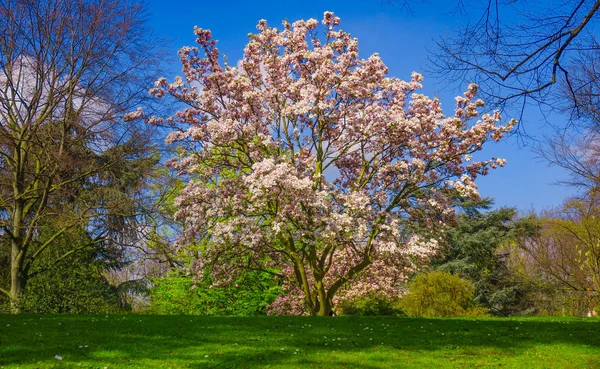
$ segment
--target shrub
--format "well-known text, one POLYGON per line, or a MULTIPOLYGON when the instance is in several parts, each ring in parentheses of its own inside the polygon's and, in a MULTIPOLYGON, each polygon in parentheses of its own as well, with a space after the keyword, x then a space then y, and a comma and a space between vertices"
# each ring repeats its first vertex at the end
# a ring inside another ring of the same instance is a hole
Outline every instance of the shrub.
POLYGON ((366 296, 361 296, 351 300, 346 300, 340 303, 337 308, 340 315, 352 315, 377 316, 404 315, 397 304, 398 302, 380 294, 374 293, 366 296))
POLYGON ((152 279, 152 286, 149 291, 150 297, 150 305, 148 312, 153 314, 170 315, 200 315, 202 310, 200 301, 194 288, 194 284, 191 278, 179 277, 165 277, 163 278, 156 278, 152 279))
POLYGON ((418 275, 409 284, 408 288, 409 292, 401 299, 399 304, 401 308, 408 316, 419 317, 445 317, 468 316, 480 316, 487 315, 487 309, 475 305, 474 300, 474 296, 475 288, 472 282, 460 278, 459 276, 444 272, 433 271, 418 275))
POLYGON ((43 260, 37 264, 47 268, 29 280, 23 301, 23 311, 30 313, 55 314, 98 314, 127 312, 130 308, 122 304, 116 287, 110 285, 103 275, 104 267, 100 261, 94 259, 95 254, 92 250, 87 252, 81 252, 69 260, 69 264, 44 265, 43 260))
POLYGON ((153 314, 198 315, 230 315, 243 316, 265 314, 266 308, 281 292, 281 287, 268 273, 252 273, 248 272, 241 277, 234 286, 214 287, 210 281, 201 281, 197 284, 189 277, 172 276, 161 278, 152 279, 153 286, 150 290, 150 305, 148 312, 153 314))

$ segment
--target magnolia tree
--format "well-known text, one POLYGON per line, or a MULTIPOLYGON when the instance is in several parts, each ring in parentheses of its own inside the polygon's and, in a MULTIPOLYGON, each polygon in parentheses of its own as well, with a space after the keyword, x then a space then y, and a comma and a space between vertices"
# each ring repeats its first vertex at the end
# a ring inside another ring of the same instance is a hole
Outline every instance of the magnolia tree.
MULTIPOLYGON (((179 51, 185 77, 176 77, 172 84, 162 77, 150 92, 160 97, 168 93, 189 106, 165 120, 175 129, 166 140, 183 146, 180 157, 168 163, 189 180, 178 199, 178 216, 187 223, 183 242, 206 244, 195 267, 199 274, 209 272, 220 285, 233 282, 242 270, 263 270, 283 278, 286 292, 270 306, 271 313, 329 315, 340 300, 375 292, 386 295, 397 294, 397 285, 434 253, 445 226, 454 216, 452 200, 458 197, 478 197, 475 178, 506 162, 501 159, 471 162, 471 155, 490 139, 499 140, 515 123, 498 126, 499 113, 479 115, 484 102, 475 99, 477 87, 471 84, 464 96, 458 97, 455 114, 445 118, 439 101, 414 92, 421 88, 422 76, 414 72, 410 82, 386 76, 388 69, 376 53, 365 59, 359 58, 357 39, 338 29, 339 18, 326 11, 320 32, 318 20, 283 22, 283 29, 271 28, 261 19, 257 34, 251 34, 242 58, 235 67, 223 63, 210 30, 195 29, 198 47, 184 47, 179 51)), ((152 117, 155 124, 163 119, 152 117)))

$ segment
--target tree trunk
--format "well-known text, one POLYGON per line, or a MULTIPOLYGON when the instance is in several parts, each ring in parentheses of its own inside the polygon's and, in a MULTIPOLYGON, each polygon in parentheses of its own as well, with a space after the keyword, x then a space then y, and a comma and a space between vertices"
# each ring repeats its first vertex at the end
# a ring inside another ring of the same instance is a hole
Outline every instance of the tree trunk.
POLYGON ((13 239, 11 247, 11 287, 9 292, 10 296, 10 308, 12 314, 20 314, 22 311, 22 298, 25 288, 27 280, 23 269, 24 259, 22 250, 13 239))
POLYGON ((327 292, 324 286, 322 281, 320 281, 315 284, 316 290, 317 288, 318 303, 316 315, 321 316, 332 316, 332 302, 328 297, 327 292))
POLYGON ((332 316, 332 306, 331 302, 328 299, 324 299, 326 300, 320 301, 319 307, 319 311, 317 313, 318 316, 332 316))

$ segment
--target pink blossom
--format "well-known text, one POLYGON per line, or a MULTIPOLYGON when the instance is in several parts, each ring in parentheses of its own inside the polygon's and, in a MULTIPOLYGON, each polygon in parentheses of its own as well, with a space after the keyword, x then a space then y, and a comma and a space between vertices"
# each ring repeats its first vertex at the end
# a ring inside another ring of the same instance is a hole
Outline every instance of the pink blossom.
POLYGON ((175 128, 166 141, 183 145, 179 158, 168 163, 189 180, 177 199, 178 217, 187 223, 181 245, 205 245, 194 268, 199 275, 210 272, 219 285, 232 284, 243 269, 266 270, 282 278, 284 292, 270 307, 271 314, 327 314, 343 299, 350 299, 374 292, 391 297, 402 293, 401 284, 426 263, 443 242, 444 226, 454 220, 453 198, 478 196, 475 178, 506 162, 502 159, 472 162, 472 157, 488 140, 499 140, 515 123, 500 125, 500 113, 479 114, 484 102, 476 99, 477 85, 470 85, 463 96, 457 97, 455 115, 444 116, 440 101, 418 93, 424 77, 414 72, 408 82, 387 75, 388 69, 377 53, 365 59, 358 58, 358 41, 337 28, 341 20, 331 12, 324 13, 324 33, 311 31, 320 26, 316 20, 285 22, 283 31, 271 27, 262 19, 245 48, 243 57, 235 67, 224 66, 210 30, 195 29, 198 47, 184 47, 180 52, 185 78, 177 77, 172 84, 161 78, 151 92, 159 97, 166 93, 187 104, 187 108, 164 120, 175 128))
POLYGON ((144 115, 143 114, 142 108, 138 107, 136 111, 130 112, 124 115, 123 119, 125 122, 129 122, 140 118, 144 115))

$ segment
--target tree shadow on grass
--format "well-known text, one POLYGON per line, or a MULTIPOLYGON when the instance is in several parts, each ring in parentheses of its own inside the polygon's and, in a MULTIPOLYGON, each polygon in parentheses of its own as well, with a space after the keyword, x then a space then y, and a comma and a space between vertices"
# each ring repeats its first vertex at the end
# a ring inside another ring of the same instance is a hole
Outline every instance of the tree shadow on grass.
MULTIPOLYGON (((454 360, 457 356, 461 365, 486 360, 516 358, 531 350, 548 351, 571 347, 578 351, 572 355, 600 352, 600 321, 569 318, 492 319, 420 319, 377 317, 347 317, 325 318, 293 317, 253 317, 247 318, 225 317, 166 316, 128 315, 124 316, 0 316, 0 366, 43 367, 109 367, 261 368, 267 366, 346 368, 350 367, 371 368, 426 366, 428 360, 454 360), (62 360, 55 359, 55 355, 60 355, 62 360)), ((600 365, 600 361, 591 364, 600 365)))

